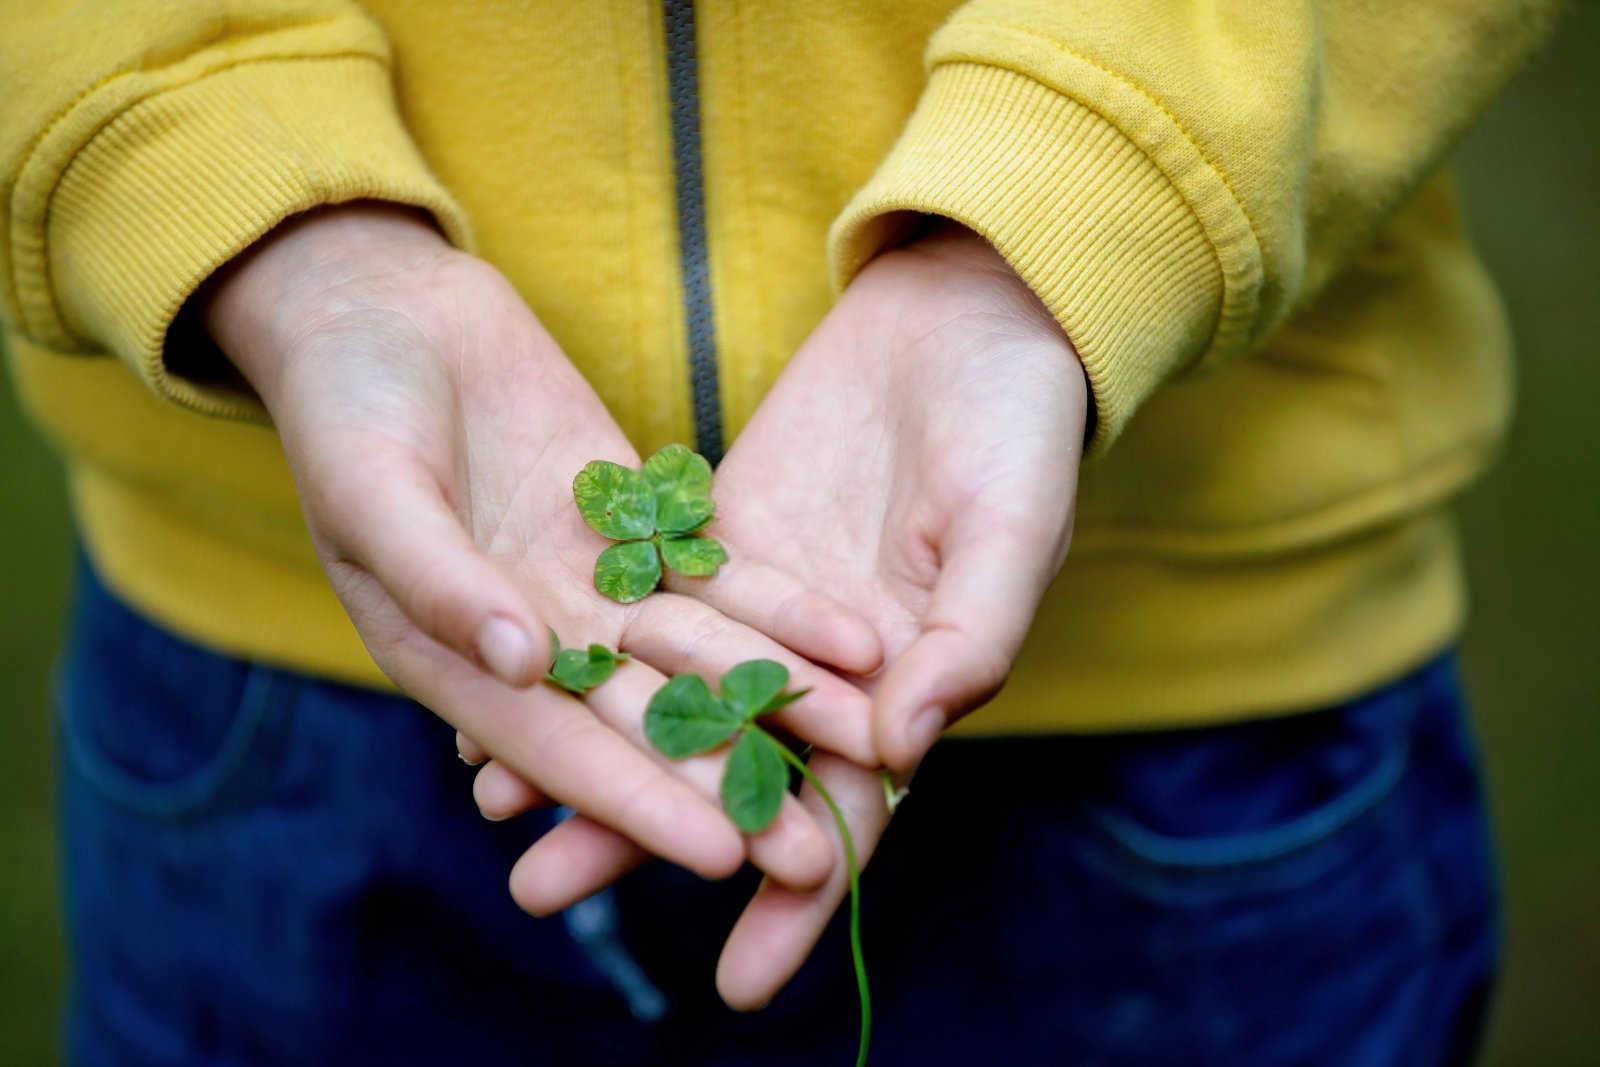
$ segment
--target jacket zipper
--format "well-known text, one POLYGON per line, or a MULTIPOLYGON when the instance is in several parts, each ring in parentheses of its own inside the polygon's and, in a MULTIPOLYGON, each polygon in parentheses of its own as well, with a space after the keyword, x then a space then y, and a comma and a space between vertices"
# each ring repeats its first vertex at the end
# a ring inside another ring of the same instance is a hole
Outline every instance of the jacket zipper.
POLYGON ((715 466, 723 457, 724 445, 706 227, 694 0, 663 0, 677 222, 687 341, 692 412, 697 450, 715 466))

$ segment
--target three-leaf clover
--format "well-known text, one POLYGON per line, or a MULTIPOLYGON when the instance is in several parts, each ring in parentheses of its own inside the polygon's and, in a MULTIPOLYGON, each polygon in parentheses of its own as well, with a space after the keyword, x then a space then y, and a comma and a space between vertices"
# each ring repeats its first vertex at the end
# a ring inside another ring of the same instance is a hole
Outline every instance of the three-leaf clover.
POLYGON ((544 680, 580 697, 609 679, 619 663, 630 658, 627 653, 612 650, 600 644, 590 644, 587 649, 562 648, 555 632, 551 629, 550 634, 553 662, 544 680))
POLYGON ((734 740, 720 788, 724 809, 737 827, 747 833, 761 832, 775 819, 789 782, 783 745, 753 721, 804 696, 806 691, 784 693, 790 674, 785 667, 771 660, 752 660, 735 666, 720 679, 721 697, 714 695, 699 675, 676 675, 654 695, 647 709, 644 724, 647 738, 663 754, 675 760, 708 752, 734 740))
MULTIPOLYGON (((679 759, 710 752, 732 740, 720 788, 724 809, 735 825, 745 833, 759 833, 775 820, 789 786, 789 768, 795 769, 816 792, 831 812, 844 848, 850 893, 850 943, 862 1013, 856 1067, 865 1067, 871 1032, 871 1003, 861 939, 859 869, 850 829, 833 797, 804 761, 755 722, 805 695, 809 690, 785 692, 790 672, 782 665, 766 659, 740 663, 721 677, 719 697, 699 675, 675 675, 651 698, 644 721, 646 737, 668 758, 679 759)), ((885 798, 891 809, 899 800, 885 774, 885 798)))
POLYGON ((615 542, 596 559, 594 585, 603 595, 622 603, 633 603, 656 590, 663 566, 694 578, 714 575, 727 558, 723 545, 699 532, 715 515, 711 492, 712 472, 708 460, 681 444, 671 444, 652 455, 638 472, 609 461, 593 460, 577 474, 572 490, 581 515, 592 529, 615 542))

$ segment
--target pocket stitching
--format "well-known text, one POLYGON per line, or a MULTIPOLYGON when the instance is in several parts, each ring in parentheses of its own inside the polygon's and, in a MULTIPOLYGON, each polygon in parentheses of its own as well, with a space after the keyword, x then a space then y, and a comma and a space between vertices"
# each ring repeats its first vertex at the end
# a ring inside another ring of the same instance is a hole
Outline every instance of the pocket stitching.
POLYGON ((1419 711, 1419 698, 1410 690, 1383 694, 1399 706, 1393 710, 1405 719, 1398 741, 1383 752, 1379 763, 1357 783, 1332 801, 1269 829, 1225 836, 1180 838, 1153 831, 1103 805, 1087 805, 1087 812, 1093 825, 1122 851, 1155 867, 1194 871, 1215 870, 1271 862, 1315 846, 1355 823, 1378 806, 1401 782, 1411 760, 1414 722, 1419 711))
POLYGON ((256 665, 247 672, 234 719, 216 752, 197 770, 183 778, 161 783, 143 782, 100 753, 84 733, 68 699, 59 698, 63 742, 73 766, 86 781, 113 802, 147 817, 173 818, 195 811, 217 798, 243 764, 274 702, 273 698, 279 687, 277 673, 256 665))
POLYGON ((1222 837, 1183 839, 1155 833, 1105 808, 1092 807, 1088 810, 1098 825, 1124 850, 1151 863, 1165 867, 1196 869, 1222 868, 1268 862, 1312 846, 1330 837, 1376 807, 1398 784, 1409 761, 1410 743, 1385 755, 1383 762, 1355 789, 1327 805, 1304 814, 1266 831, 1222 837))

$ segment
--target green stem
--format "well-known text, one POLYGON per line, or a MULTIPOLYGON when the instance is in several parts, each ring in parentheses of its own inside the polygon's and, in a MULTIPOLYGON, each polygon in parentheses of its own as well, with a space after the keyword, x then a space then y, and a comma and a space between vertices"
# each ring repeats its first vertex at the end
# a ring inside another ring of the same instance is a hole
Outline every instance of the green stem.
MULTIPOLYGON (((796 769, 815 790, 831 812, 842 839, 848 871, 850 896, 849 936, 859 996, 861 1015, 860 1037, 856 1067, 865 1067, 871 1030, 871 1003, 860 933, 860 903, 859 872, 852 835, 842 813, 829 792, 804 761, 775 738, 771 739, 785 760, 796 769)), ((752 724, 749 728, 761 729, 752 724)))

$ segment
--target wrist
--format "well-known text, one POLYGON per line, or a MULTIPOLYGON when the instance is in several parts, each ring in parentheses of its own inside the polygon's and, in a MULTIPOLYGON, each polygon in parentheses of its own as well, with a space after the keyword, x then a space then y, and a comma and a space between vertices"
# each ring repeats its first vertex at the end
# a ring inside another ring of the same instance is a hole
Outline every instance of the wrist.
POLYGON ((954 221, 936 216, 924 216, 922 225, 914 229, 910 239, 869 263, 852 287, 868 272, 896 274, 906 286, 905 295, 926 309, 925 314, 934 321, 972 316, 1002 316, 1043 340, 1071 348, 1071 342, 1044 304, 998 251, 980 234, 954 221))
POLYGON ((1083 438, 1085 449, 1095 433, 1097 418, 1088 379, 1071 338, 1039 297, 985 237, 952 219, 929 215, 899 252, 917 255, 933 263, 926 298, 931 308, 977 311, 980 318, 997 314, 1041 343, 1059 346, 1076 371, 1067 384, 1084 419, 1083 438))
POLYGON ((422 266, 454 251, 424 213, 403 206, 379 202, 359 202, 322 208, 288 219, 218 270, 195 295, 193 309, 204 330, 264 400, 269 400, 284 357, 310 320, 334 308, 341 288, 412 266, 422 266))

